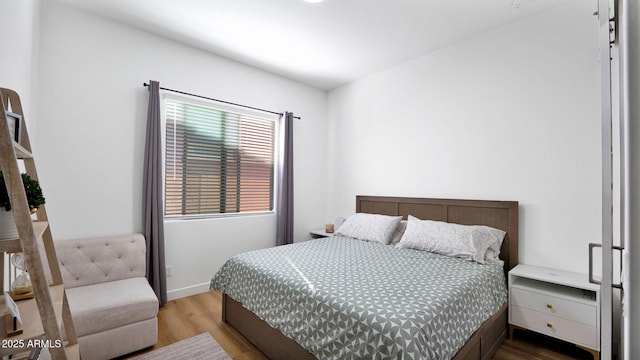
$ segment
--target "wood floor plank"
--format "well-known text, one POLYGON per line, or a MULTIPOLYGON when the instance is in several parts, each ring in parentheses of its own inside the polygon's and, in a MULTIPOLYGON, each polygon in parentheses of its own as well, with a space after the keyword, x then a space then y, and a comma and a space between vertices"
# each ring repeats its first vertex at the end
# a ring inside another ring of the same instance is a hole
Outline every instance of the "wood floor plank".
MULTIPOLYGON (((130 355, 138 355, 208 331, 227 353, 235 360, 269 360, 259 350, 233 328, 221 320, 221 308, 222 298, 220 293, 212 291, 170 301, 158 313, 158 343, 150 348, 130 355)), ((506 339, 492 360, 575 360, 592 359, 591 353, 564 342, 523 330, 515 330, 513 339, 506 339)))

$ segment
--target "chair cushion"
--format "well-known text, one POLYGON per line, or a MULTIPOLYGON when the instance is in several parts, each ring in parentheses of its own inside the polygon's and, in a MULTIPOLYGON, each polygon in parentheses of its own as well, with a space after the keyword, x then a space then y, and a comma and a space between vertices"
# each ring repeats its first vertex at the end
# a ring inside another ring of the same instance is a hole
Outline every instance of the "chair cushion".
POLYGON ((144 236, 140 234, 125 235, 55 241, 56 251, 65 287, 70 288, 137 277, 144 277, 146 272, 146 244, 144 236))
POLYGON ((121 326, 156 317, 158 312, 158 299, 145 278, 138 277, 67 289, 67 296, 77 336, 82 336, 116 328, 121 326))

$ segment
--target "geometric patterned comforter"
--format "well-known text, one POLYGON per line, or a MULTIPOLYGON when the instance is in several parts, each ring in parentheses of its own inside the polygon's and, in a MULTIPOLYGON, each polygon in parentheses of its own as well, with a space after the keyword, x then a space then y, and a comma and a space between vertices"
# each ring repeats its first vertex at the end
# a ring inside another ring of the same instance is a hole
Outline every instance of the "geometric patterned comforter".
POLYGON ((411 249, 399 249, 389 245, 336 236, 244 253, 229 259, 211 280, 211 289, 226 293, 269 324, 300 344, 320 359, 429 359, 440 360, 452 358, 483 322, 497 312, 506 301, 507 295, 502 262, 494 261, 484 265, 464 260, 411 249))

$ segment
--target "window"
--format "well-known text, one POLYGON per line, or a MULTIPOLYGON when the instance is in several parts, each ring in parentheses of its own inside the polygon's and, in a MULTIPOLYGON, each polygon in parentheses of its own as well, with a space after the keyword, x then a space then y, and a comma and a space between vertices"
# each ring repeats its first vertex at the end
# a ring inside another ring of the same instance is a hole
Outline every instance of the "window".
POLYGON ((271 211, 273 207, 274 191, 274 150, 275 120, 224 110, 209 105, 166 98, 165 103, 166 137, 165 172, 165 216, 206 215, 271 211))

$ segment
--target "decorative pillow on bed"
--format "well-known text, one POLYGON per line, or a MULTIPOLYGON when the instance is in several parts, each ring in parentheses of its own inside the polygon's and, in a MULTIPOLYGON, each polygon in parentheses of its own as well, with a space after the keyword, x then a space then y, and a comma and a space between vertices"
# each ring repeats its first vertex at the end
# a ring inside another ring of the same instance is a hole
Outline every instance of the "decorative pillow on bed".
POLYGON ((340 235, 355 238, 355 239, 379 242, 384 244, 388 244, 398 224, 402 218, 401 216, 390 216, 375 214, 361 213, 357 213, 348 217, 336 232, 336 235, 340 235))
POLYGON ((485 226, 474 225, 470 226, 429 220, 421 220, 412 216, 409 216, 406 230, 397 246, 401 248, 409 248, 427 251, 437 253, 448 256, 458 257, 473 260, 484 265, 487 251, 490 247, 498 242, 501 244, 504 232, 499 236, 498 230, 485 226))

